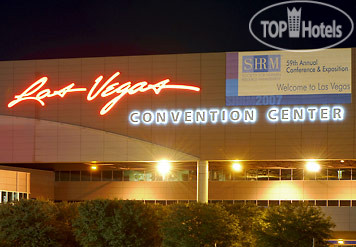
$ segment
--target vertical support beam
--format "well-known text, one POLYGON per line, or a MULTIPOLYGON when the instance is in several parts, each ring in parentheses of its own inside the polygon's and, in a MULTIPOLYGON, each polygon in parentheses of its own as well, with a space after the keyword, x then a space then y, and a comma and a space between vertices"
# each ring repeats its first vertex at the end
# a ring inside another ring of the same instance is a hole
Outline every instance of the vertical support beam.
POLYGON ((197 163, 197 202, 206 203, 208 203, 208 184, 209 168, 208 161, 200 161, 200 159, 197 163))

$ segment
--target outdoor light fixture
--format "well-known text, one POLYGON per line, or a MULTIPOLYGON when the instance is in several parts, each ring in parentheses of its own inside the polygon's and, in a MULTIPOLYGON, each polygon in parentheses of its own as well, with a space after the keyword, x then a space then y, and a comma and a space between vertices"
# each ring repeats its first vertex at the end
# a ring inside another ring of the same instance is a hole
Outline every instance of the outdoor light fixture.
POLYGON ((311 172, 316 172, 320 171, 321 167, 320 166, 317 162, 313 161, 308 161, 306 165, 306 169, 311 172))
POLYGON ((157 167, 158 172, 164 177, 168 174, 171 169, 171 163, 165 160, 162 160, 158 162, 157 167))
POLYGON ((344 241, 342 240, 338 240, 338 244, 344 244, 344 241))
POLYGON ((91 166, 91 170, 97 170, 97 166, 91 166))
POLYGON ((340 160, 341 163, 344 163, 344 160, 340 160))
POLYGON ((232 169, 237 172, 243 171, 242 170, 242 165, 240 163, 236 162, 232 164, 232 169))

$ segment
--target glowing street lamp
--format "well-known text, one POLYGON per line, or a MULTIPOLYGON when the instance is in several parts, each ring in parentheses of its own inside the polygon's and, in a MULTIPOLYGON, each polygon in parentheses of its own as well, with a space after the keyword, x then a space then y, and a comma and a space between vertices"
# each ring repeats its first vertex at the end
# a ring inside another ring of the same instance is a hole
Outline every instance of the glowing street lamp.
POLYGON ((171 168, 171 163, 165 160, 161 160, 163 161, 159 161, 157 165, 157 170, 161 175, 163 178, 164 179, 166 175, 170 172, 171 168))
POLYGON ((241 164, 237 162, 236 162, 232 164, 232 169, 236 172, 241 172, 243 168, 241 164))
POLYGON ((306 165, 306 169, 310 172, 319 172, 321 168, 321 167, 317 162, 313 161, 308 161, 306 165))

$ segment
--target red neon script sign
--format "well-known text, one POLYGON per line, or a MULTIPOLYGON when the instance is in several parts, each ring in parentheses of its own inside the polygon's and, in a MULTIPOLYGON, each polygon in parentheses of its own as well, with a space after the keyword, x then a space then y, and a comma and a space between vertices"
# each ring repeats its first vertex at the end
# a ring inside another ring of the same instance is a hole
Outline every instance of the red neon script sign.
MULTIPOLYGON (((110 111, 125 95, 132 95, 138 93, 143 93, 150 90, 153 90, 155 94, 159 94, 164 89, 175 89, 197 91, 195 92, 201 91, 199 87, 183 85, 167 85, 171 81, 168 79, 162 80, 155 84, 150 84, 146 81, 142 81, 132 85, 132 82, 129 81, 120 85, 119 82, 112 83, 112 81, 120 75, 120 72, 116 72, 100 86, 99 85, 102 81, 104 77, 100 76, 96 79, 94 84, 87 95, 87 100, 91 101, 95 99, 100 95, 100 97, 105 98, 114 95, 114 96, 100 111, 100 115, 104 115, 110 111)), ((81 92, 87 91, 87 88, 75 88, 75 82, 61 89, 53 91, 50 88, 42 89, 48 80, 48 77, 43 77, 36 81, 20 94, 14 96, 15 99, 10 102, 7 107, 11 108, 21 102, 28 100, 35 100, 43 106, 45 106, 45 99, 57 96, 64 98, 68 93, 81 92)))

